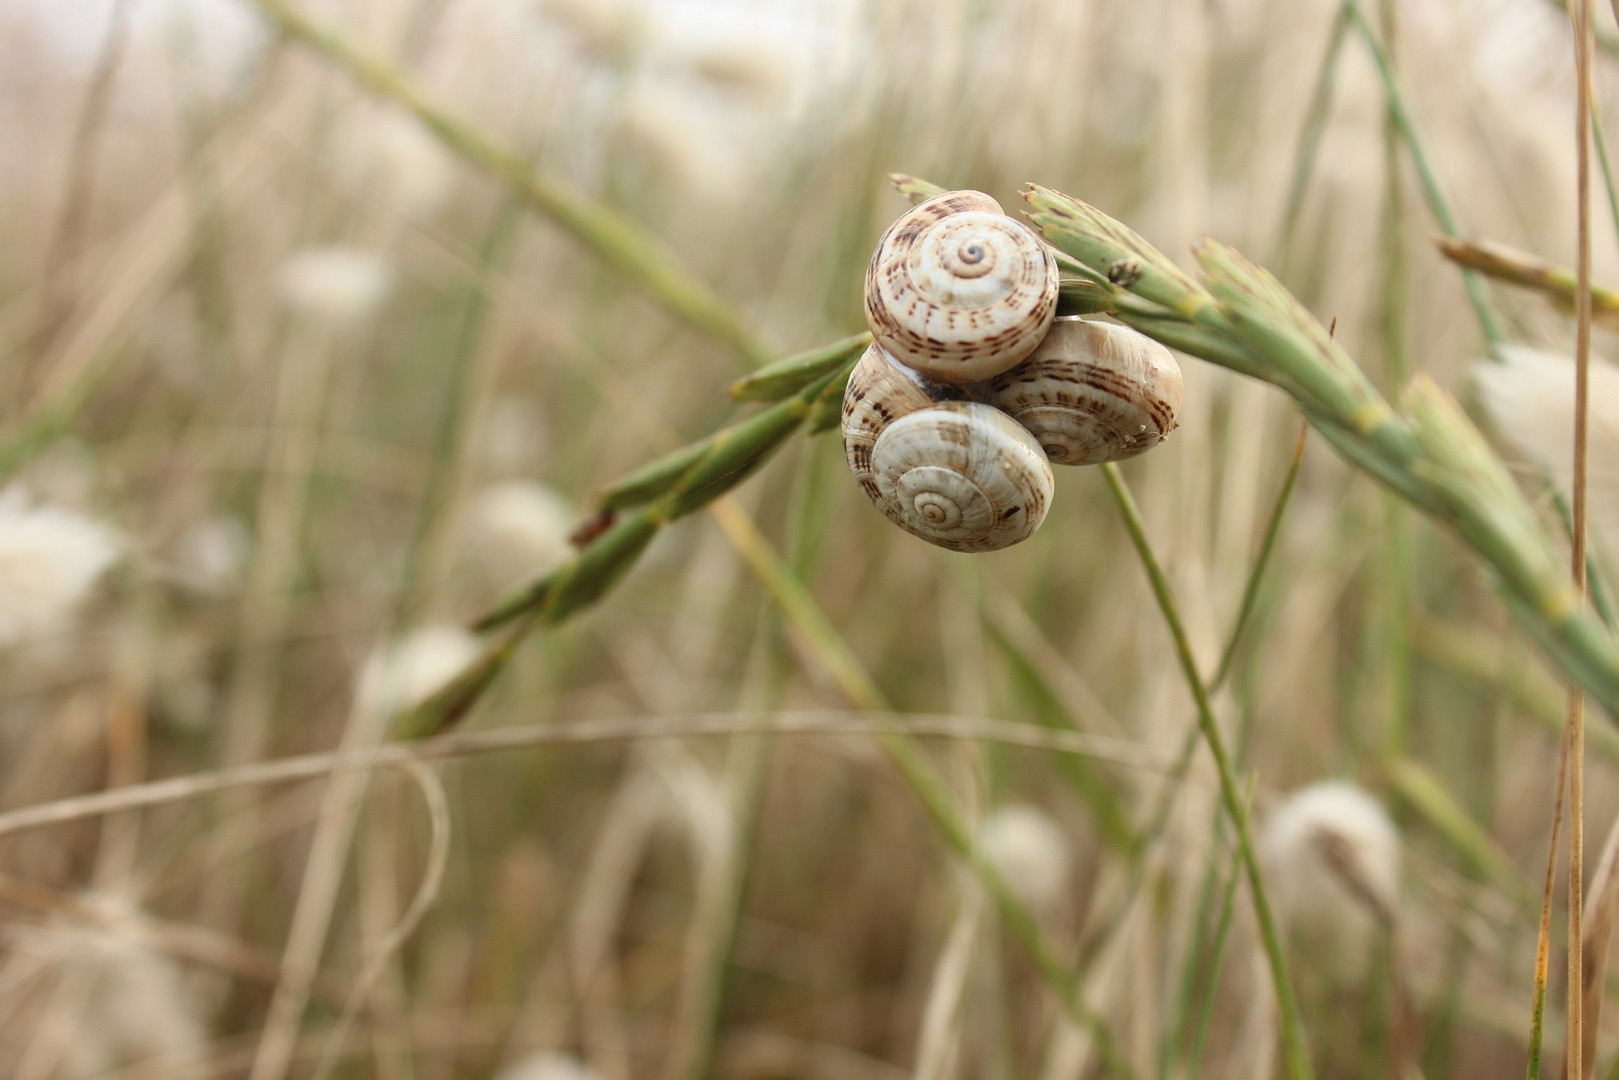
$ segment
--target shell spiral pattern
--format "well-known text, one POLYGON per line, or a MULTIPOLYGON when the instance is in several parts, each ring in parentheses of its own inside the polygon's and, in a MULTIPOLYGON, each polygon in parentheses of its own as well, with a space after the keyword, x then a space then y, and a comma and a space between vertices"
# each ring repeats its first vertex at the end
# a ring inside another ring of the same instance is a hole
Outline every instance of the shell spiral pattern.
POLYGON ((910 414, 887 426, 871 451, 871 475, 878 490, 877 504, 891 520, 920 538, 957 552, 981 552, 1006 548, 1031 536, 1044 519, 1055 487, 1049 465, 1031 435, 999 411, 979 403, 955 401, 910 414))
POLYGON ((1113 324, 1066 318, 1057 321, 1029 359, 973 390, 972 396, 1004 411, 1030 432, 1053 464, 1085 465, 1127 459, 1158 445, 1175 426, 1183 390, 1181 370, 1168 349, 1134 330, 1113 324))
POLYGON ((1056 310, 1058 274, 1054 257, 1029 227, 1003 214, 998 203, 980 192, 949 192, 923 202, 898 219, 883 235, 867 271, 865 312, 875 338, 901 362, 940 382, 963 384, 986 380, 1018 364, 1034 350, 1049 329, 1056 310))

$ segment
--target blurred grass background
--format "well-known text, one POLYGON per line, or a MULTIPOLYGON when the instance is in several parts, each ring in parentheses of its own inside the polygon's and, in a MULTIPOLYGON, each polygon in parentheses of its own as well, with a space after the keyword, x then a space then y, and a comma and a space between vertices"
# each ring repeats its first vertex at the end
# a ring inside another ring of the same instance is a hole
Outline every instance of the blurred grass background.
MULTIPOLYGON (((725 422, 737 351, 677 321, 572 237, 325 59, 276 34, 248 0, 115 0, 62 7, 39 1, 0 8, 0 344, 0 467, 11 492, 99 520, 120 536, 123 558, 79 615, 0 650, 0 798, 6 808, 378 739, 362 707, 368 656, 407 629, 463 623, 566 551, 566 535, 614 477, 725 422)), ((618 738, 492 754, 345 789, 343 780, 215 795, 0 838, 10 939, 0 975, 0 1062, 21 1076, 486 1076, 543 1048, 572 1055, 602 1077, 1108 1076, 989 915, 869 736, 618 738), (421 794, 438 782, 452 830, 441 869, 421 794), (426 874, 437 901, 402 942, 391 937, 426 874)), ((1300 213, 1284 218, 1305 119, 1340 5, 1324 0, 718 3, 612 0, 347 0, 299 9, 406 71, 427 98, 657 237, 777 355, 858 332, 860 282, 876 234, 902 207, 885 177, 896 170, 992 193, 1008 207, 1031 178, 1107 209, 1175 256, 1207 232, 1266 262, 1386 389, 1419 369, 1460 393, 1483 342, 1457 273, 1441 260, 1407 157, 1389 144, 1384 93, 1362 42, 1345 39, 1300 213)), ((1069 755, 963 739, 927 743, 970 819, 1031 803, 1059 824, 1064 860, 1040 912, 1135 1076, 1263 1076, 1275 1066, 1276 1024, 1245 903, 1234 903, 1230 942, 1214 960, 1231 860, 1206 760, 1175 785, 1162 834, 1140 839, 1194 714, 1158 613, 1100 475, 1065 469, 1047 525, 1019 549, 978 559, 931 550, 892 529, 846 481, 835 437, 799 440, 736 494, 897 710, 1077 729, 1122 740, 1113 756, 1069 755), (1200 1050, 1184 1013, 1213 1018, 1200 1050)), ((1331 776, 1357 780, 1394 812, 1406 847, 1396 952, 1353 974, 1294 955, 1318 1075, 1392 1076, 1394 984, 1412 985, 1424 1076, 1521 1075, 1533 950, 1532 886, 1546 857, 1560 695, 1459 547, 1312 442, 1219 709, 1262 814, 1285 791, 1331 776)), ((850 709, 819 651, 786 627, 723 530, 704 514, 670 528, 602 607, 528 641, 472 728, 733 714, 739 719, 850 709)), ((1437 172, 1467 231, 1573 262, 1572 52, 1565 16, 1540 0, 1382 5, 1375 13, 1437 172)), ((1299 431, 1281 396, 1190 360, 1180 431, 1126 471, 1207 672, 1218 662, 1299 431)), ((1493 294, 1512 339, 1565 350, 1573 327, 1529 298, 1493 294)), ((1594 732, 1587 818, 1604 832, 1619 807, 1612 765, 1594 732)), ((388 673, 454 668, 465 643, 446 632, 388 673)), ((1597 229, 1596 278, 1619 279, 1613 230, 1597 229)), ((1598 62, 1599 111, 1613 108, 1607 53, 1598 62)))

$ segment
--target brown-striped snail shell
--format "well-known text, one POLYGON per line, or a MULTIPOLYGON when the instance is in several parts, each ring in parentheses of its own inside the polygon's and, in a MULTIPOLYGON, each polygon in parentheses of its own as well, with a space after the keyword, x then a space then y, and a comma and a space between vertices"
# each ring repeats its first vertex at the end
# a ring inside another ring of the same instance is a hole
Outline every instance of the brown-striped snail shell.
POLYGON ((1029 355, 1044 337, 1055 315, 1059 277, 1054 257, 1030 228, 1005 215, 993 198, 975 191, 948 192, 923 202, 895 221, 882 236, 867 271, 865 302, 867 320, 876 340, 901 362, 938 381, 959 385, 986 380, 1012 367, 1029 355))
POLYGON ((1011 418, 989 405, 963 400, 955 389, 923 378, 873 344, 851 375, 844 402, 843 433, 847 462, 864 492, 891 520, 918 537, 951 550, 969 552, 995 551, 1027 539, 1044 520, 1055 487, 1050 467, 1034 438, 1011 418))
POLYGON ((1037 349, 1021 364, 970 390, 973 397, 1004 411, 1030 432, 1053 464, 1085 465, 1125 459, 1155 447, 1175 426, 1183 391, 1181 370, 1168 349, 1137 331, 1120 325, 1074 318, 1057 319, 1037 349))

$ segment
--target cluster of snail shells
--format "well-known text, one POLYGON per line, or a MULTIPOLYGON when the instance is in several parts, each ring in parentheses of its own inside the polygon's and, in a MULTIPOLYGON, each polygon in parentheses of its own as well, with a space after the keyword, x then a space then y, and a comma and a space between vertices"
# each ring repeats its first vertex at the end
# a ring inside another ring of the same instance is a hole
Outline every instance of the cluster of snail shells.
POLYGON ((1110 323, 1055 317, 1059 274, 1052 254, 1030 228, 1004 214, 995 200, 977 191, 946 192, 913 208, 885 231, 867 271, 865 305, 874 340, 850 376, 843 404, 842 431, 847 464, 869 499, 897 525, 930 542, 956 551, 977 552, 1001 549, 1032 536, 1047 514, 1054 488, 1050 464, 1092 464, 1129 458, 1155 446, 1174 428, 1182 394, 1181 372, 1169 350, 1131 329, 1110 323))

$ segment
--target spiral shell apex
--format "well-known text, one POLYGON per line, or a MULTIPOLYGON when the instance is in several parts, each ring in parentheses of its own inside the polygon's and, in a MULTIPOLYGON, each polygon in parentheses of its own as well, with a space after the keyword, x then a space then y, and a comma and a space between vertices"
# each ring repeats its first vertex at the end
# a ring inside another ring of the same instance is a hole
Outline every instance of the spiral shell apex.
POLYGON ((1128 327, 1074 318, 1057 319, 1046 337, 1024 362, 971 391, 973 397, 1004 411, 1029 431, 1053 464, 1085 465, 1127 459, 1158 445, 1174 427, 1184 391, 1180 368, 1167 348, 1128 327))
POLYGON ((946 192, 915 207, 892 224, 882 237, 868 269, 865 299, 867 319, 875 338, 903 363, 942 383, 962 384, 986 380, 1018 364, 1034 350, 1051 325, 1056 310, 1058 273, 1054 257, 1030 228, 1003 214, 996 201, 977 191, 946 192))
POLYGON ((869 474, 859 477, 869 496, 868 478, 877 491, 872 500, 893 522, 926 541, 959 552, 984 552, 1008 547, 1030 537, 1044 520, 1055 487, 1049 465, 1030 434, 995 409, 975 402, 951 401, 907 415, 886 426, 871 450, 869 474))

